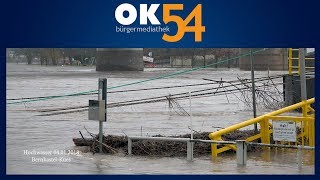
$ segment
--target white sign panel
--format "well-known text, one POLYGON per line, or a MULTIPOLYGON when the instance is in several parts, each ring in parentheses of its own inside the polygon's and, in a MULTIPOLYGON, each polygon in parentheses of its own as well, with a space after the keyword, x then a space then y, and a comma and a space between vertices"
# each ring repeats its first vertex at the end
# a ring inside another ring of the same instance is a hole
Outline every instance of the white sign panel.
POLYGON ((276 141, 281 141, 296 142, 297 138, 296 125, 296 123, 292 121, 275 121, 274 119, 273 124, 273 139, 276 141))
POLYGON ((143 56, 143 61, 153 63, 154 59, 154 58, 146 56, 143 56))

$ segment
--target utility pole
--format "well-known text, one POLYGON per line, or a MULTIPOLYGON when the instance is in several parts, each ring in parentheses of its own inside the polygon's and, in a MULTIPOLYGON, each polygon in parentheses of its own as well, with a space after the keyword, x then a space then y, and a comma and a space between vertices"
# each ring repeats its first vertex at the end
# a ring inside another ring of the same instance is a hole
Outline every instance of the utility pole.
MULTIPOLYGON (((190 89, 189 94, 189 111, 190 115, 189 113, 191 125, 191 138, 189 139, 193 140, 193 118, 192 111, 191 102, 192 94, 191 96, 192 91, 190 89)), ((192 141, 191 144, 191 155, 190 160, 193 160, 193 147, 194 143, 192 141)))
MULTIPOLYGON (((99 87, 98 92, 98 100, 105 100, 105 107, 107 110, 107 79, 103 78, 99 78, 98 89, 99 87)), ((102 151, 103 135, 103 121, 100 120, 99 123, 99 149, 100 153, 104 152, 102 151)), ((107 115, 106 117, 107 111, 105 111, 105 119, 104 119, 106 122, 107 115)))
POLYGON ((299 57, 300 65, 300 75, 301 91, 301 99, 302 101, 307 100, 307 91, 306 82, 305 65, 305 52, 304 48, 299 48, 299 55, 300 59, 299 57))
POLYGON ((191 125, 190 127, 191 129, 191 139, 193 139, 193 120, 191 106, 191 96, 192 98, 191 94, 191 90, 189 93, 189 111, 190 115, 189 113, 191 125))
MULTIPOLYGON (((304 48, 299 48, 299 61, 300 67, 299 69, 300 79, 301 97, 301 101, 306 101, 307 99, 306 83, 305 66, 305 55, 304 48)), ((308 105, 306 104, 302 107, 302 111, 303 117, 307 117, 307 109, 308 105)), ((306 122, 301 122, 302 124, 302 128, 303 132, 306 126, 306 122)), ((302 137, 302 144, 304 144, 304 140, 302 137)), ((299 153, 298 154, 299 156, 299 153)))
MULTIPOLYGON (((254 71, 254 67, 253 56, 252 49, 250 49, 250 55, 251 69, 251 73, 252 89, 252 99, 253 111, 253 115, 255 119, 257 115, 256 114, 256 103, 255 88, 255 82, 254 71)), ((254 132, 257 133, 258 133, 257 123, 254 123, 254 132)))

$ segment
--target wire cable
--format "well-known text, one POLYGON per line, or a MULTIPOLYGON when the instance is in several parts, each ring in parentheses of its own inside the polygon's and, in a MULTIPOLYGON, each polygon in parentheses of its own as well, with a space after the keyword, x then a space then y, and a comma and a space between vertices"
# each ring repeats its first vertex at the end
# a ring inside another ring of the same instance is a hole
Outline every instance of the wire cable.
MULTIPOLYGON (((251 54, 255 54, 266 50, 268 49, 264 48, 255 51, 243 54, 230 58, 223 60, 207 65, 199 67, 189 69, 166 74, 147 79, 134 82, 120 85, 109 87, 107 87, 107 90, 119 88, 129 86, 147 82, 156 80, 161 79, 172 77, 183 74, 191 73, 191 72, 203 69, 210 67, 214 65, 221 64, 230 61, 234 60, 247 56, 251 54)), ((9 102, 6 104, 19 104, 31 102, 48 100, 56 98, 60 98, 73 96, 86 95, 92 93, 96 93, 99 91, 95 90, 90 90, 92 91, 87 91, 76 93, 62 95, 50 96, 33 99, 29 99, 20 101, 13 102, 9 102)))

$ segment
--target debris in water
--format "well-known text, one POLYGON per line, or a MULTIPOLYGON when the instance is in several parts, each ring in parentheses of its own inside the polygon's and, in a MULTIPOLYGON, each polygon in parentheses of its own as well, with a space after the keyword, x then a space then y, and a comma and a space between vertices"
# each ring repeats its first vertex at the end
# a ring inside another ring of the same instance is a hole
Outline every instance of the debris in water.
MULTIPOLYGON (((186 143, 182 142, 161 141, 151 140, 134 140, 132 144, 132 154, 136 155, 147 156, 159 156, 163 157, 185 156, 187 152, 187 147, 186 143)), ((126 136, 108 135, 103 137, 103 152, 108 154, 112 153, 121 152, 127 153, 128 143, 126 136)), ((90 151, 93 153, 99 152, 99 148, 98 135, 93 135, 91 134, 93 138, 74 138, 73 141, 76 146, 91 146, 90 151)), ((245 139, 250 136, 254 135, 254 130, 246 130, 242 131, 236 131, 222 136, 222 139, 226 141, 231 141, 245 139)), ((199 143, 194 143, 194 156, 210 155, 211 151, 211 147, 209 143, 199 143)), ((199 133, 194 133, 194 139, 210 140, 208 136, 211 132, 203 132, 199 133)), ((190 138, 190 134, 184 134, 186 135, 171 136, 169 137, 176 138, 190 138)), ((257 146, 249 146, 248 149, 250 151, 255 151, 261 148, 257 146)), ((163 137, 165 136, 159 135, 151 137, 163 137)), ((233 152, 232 150, 227 152, 233 152)))

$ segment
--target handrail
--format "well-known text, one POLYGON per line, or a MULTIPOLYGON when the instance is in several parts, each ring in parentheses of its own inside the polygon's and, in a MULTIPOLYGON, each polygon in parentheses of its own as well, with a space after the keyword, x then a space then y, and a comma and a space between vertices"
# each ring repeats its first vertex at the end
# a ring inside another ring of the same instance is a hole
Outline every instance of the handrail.
MULTIPOLYGON (((260 132, 245 139, 246 142, 250 142, 261 138, 261 142, 266 144, 270 144, 270 135, 272 132, 272 124, 269 123, 269 120, 291 120, 301 124, 301 133, 296 137, 300 138, 303 146, 306 138, 310 146, 314 146, 314 118, 313 114, 308 115, 308 112, 315 113, 309 105, 315 102, 315 98, 312 98, 283 108, 260 116, 237 124, 228 127, 215 132, 209 134, 209 139, 217 141, 222 141, 221 135, 230 133, 234 131, 256 123, 260 123, 260 132), (298 108, 302 108, 302 116, 279 116, 277 115, 291 111, 298 109, 298 108)), ((217 144, 211 144, 212 156, 215 157, 220 153, 231 149, 236 151, 236 147, 233 145, 228 145, 218 148, 217 144)))
POLYGON ((305 105, 314 103, 315 99, 316 98, 311 98, 311 99, 297 103, 292 105, 266 114, 249 120, 236 124, 220 130, 216 132, 210 133, 209 136, 210 139, 214 139, 214 137, 221 136, 221 135, 229 133, 246 126, 251 125, 255 123, 259 122, 268 116, 275 116, 286 112, 291 111, 304 106, 305 105))

